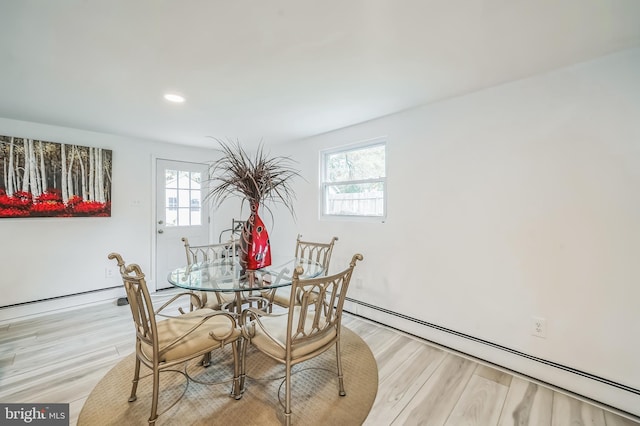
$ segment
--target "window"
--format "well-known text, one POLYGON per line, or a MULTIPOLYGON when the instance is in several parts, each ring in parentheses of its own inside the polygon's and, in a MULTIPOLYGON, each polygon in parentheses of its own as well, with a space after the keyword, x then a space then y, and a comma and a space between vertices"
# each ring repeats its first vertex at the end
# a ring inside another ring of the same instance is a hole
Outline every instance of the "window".
POLYGON ((322 196, 322 215, 326 217, 353 217, 386 218, 386 142, 378 140, 343 149, 326 151, 321 154, 322 182, 321 186, 322 196))
POLYGON ((165 185, 166 207, 165 217, 167 226, 193 226, 202 224, 200 204, 201 192, 201 174, 197 172, 174 170, 166 170, 165 175, 165 185))

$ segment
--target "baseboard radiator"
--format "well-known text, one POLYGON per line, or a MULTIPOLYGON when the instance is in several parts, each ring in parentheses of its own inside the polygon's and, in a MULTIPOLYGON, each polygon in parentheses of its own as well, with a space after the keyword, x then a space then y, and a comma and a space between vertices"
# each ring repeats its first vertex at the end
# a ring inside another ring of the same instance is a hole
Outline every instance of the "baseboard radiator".
POLYGON ((57 300, 79 296, 92 294, 120 288, 124 287, 121 285, 110 287, 92 290, 63 295, 45 298, 23 302, 1 306, 0 305, 0 309, 7 308, 11 308, 29 305, 39 303, 57 300))
POLYGON ((26 317, 43 315, 60 310, 74 309, 87 304, 100 302, 108 300, 115 300, 124 295, 124 290, 123 285, 109 287, 79 292, 71 294, 56 296, 34 300, 0 306, 0 322, 13 321, 26 317))
MULTIPOLYGON (((461 332, 419 319, 348 297, 346 297, 346 301, 387 315, 425 327, 436 330, 443 333, 497 350, 532 361, 582 377, 640 397, 640 389, 636 388, 555 362, 541 358, 486 340, 461 332)), ((478 359, 484 362, 495 365, 492 361, 480 358, 476 355, 468 353, 441 343, 380 322, 362 315, 356 312, 348 312, 380 324, 414 336, 423 340, 432 342, 436 345, 460 354, 473 358, 478 359)), ((535 381, 545 383, 550 386, 575 395, 575 391, 567 390, 556 384, 548 383, 524 373, 505 368, 521 376, 527 377, 535 381)), ((623 412, 637 418, 637 414, 630 413, 623 409, 623 412)), ((577 394, 585 399, 597 402, 586 396, 577 394)), ((618 411, 619 407, 611 407, 618 411)), ((504 366, 498 366, 504 368, 504 366)))

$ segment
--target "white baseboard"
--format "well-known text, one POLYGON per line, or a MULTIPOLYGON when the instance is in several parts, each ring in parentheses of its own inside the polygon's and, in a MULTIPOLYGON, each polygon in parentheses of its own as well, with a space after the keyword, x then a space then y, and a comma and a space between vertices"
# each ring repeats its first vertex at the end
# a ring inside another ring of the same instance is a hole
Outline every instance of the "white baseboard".
POLYGON ((0 308, 0 323, 11 321, 25 317, 42 315, 57 311, 75 309, 84 305, 112 301, 116 303, 117 299, 121 297, 127 297, 123 287, 119 287, 74 295, 67 296, 46 300, 0 308))
POLYGON ((351 299, 345 302, 344 310, 427 340, 455 351, 461 355, 502 368, 513 374, 549 387, 618 414, 636 421, 640 421, 640 397, 635 390, 625 390, 608 383, 604 383, 579 372, 562 369, 552 362, 545 363, 541 360, 491 345, 486 342, 440 328, 428 325, 420 321, 351 299))

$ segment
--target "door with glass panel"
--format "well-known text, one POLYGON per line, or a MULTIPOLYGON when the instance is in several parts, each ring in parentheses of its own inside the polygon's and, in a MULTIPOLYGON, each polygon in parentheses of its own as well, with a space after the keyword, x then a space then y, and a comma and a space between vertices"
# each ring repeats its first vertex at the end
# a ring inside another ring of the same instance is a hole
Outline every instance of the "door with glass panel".
POLYGON ((192 245, 209 243, 210 233, 210 221, 207 203, 203 200, 206 193, 206 188, 207 164, 195 163, 158 159, 156 163, 157 184, 156 211, 156 273, 155 278, 157 290, 171 287, 167 280, 168 273, 173 269, 186 264, 186 257, 182 237, 187 237, 192 245))

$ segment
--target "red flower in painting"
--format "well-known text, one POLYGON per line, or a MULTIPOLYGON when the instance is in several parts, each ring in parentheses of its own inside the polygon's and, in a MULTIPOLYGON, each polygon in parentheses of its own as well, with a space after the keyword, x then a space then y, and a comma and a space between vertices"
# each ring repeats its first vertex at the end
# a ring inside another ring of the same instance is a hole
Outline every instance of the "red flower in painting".
POLYGON ((102 203, 95 201, 83 201, 71 205, 71 202, 69 203, 70 207, 75 215, 92 216, 108 216, 108 212, 107 209, 108 203, 102 203))
POLYGON ((36 198, 35 203, 31 198, 31 193, 19 191, 12 196, 7 196, 5 189, 0 189, 0 217, 10 218, 15 217, 58 217, 81 216, 106 217, 110 217, 111 202, 102 203, 95 201, 86 201, 77 195, 71 196, 66 206, 62 201, 59 190, 49 190, 36 198))
POLYGON ((39 202, 45 202, 49 201, 54 202, 62 202, 61 191, 59 190, 54 189, 50 189, 38 196, 36 200, 39 202))
POLYGON ((65 206, 62 202, 48 201, 46 202, 41 202, 33 204, 31 211, 33 216, 57 216, 65 212, 65 206))
POLYGON ((4 194, 0 196, 0 208, 9 208, 16 209, 27 210, 31 207, 32 201, 29 193, 21 192, 17 192, 12 196, 8 196, 4 194), (24 195, 27 193, 28 197, 24 195))
POLYGON ((33 195, 29 192, 23 191, 16 191, 13 193, 13 197, 18 199, 27 200, 31 200, 33 199, 33 195))
MULTIPOLYGON (((4 208, 0 206, 0 217, 5 217, 9 218, 14 217, 25 217, 30 216, 30 214, 29 210, 12 208, 4 208)), ((1 195, 0 198, 2 197, 1 195)))
POLYGON ((84 202, 83 198, 77 195, 72 195, 67 202, 67 204, 69 207, 73 207, 78 204, 84 202))

